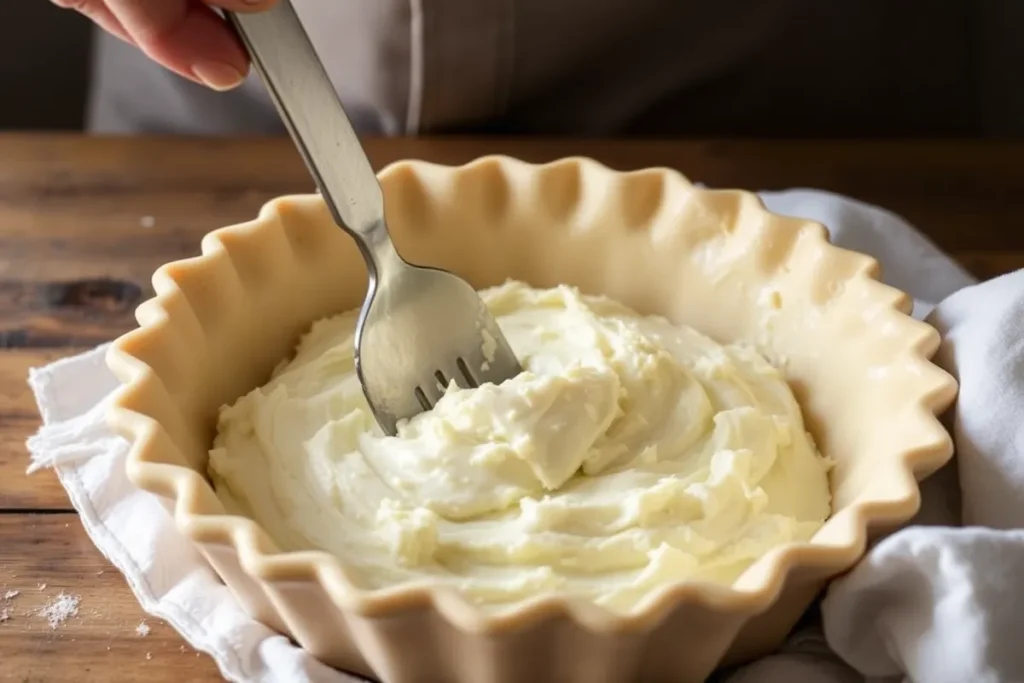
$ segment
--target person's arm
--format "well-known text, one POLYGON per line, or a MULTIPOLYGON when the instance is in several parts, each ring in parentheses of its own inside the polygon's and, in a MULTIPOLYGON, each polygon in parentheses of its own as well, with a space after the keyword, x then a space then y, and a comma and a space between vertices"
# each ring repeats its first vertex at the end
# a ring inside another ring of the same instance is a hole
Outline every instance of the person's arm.
POLYGON ((79 11, 106 31, 138 47, 150 58, 182 76, 217 90, 228 90, 240 84, 248 73, 249 65, 247 56, 238 38, 212 7, 216 7, 238 12, 263 10, 274 4, 275 0, 52 0, 58 6, 79 11))

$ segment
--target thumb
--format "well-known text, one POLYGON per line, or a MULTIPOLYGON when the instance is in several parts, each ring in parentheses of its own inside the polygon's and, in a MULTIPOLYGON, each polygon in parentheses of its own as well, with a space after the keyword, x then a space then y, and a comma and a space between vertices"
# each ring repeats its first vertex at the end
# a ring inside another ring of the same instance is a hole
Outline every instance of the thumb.
MULTIPOLYGON (((179 74, 217 90, 228 90, 240 84, 248 72, 248 58, 237 36, 221 17, 209 5, 197 0, 105 0, 106 9, 130 40, 152 59, 179 74)), ((267 8, 273 4, 273 0, 218 0, 218 5, 234 10, 251 11, 267 8)), ((79 5, 98 4, 89 0, 61 0, 79 5)))

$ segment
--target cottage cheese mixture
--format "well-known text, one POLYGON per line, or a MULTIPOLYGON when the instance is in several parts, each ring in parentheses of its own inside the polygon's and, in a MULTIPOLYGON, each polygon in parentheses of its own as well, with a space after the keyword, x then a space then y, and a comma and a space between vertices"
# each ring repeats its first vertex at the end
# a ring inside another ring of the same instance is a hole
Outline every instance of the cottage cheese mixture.
POLYGON ((829 514, 828 461, 816 451, 790 389, 778 371, 752 349, 719 344, 693 330, 656 317, 642 317, 609 299, 584 296, 568 286, 543 291, 514 282, 482 293, 526 370, 503 384, 464 390, 452 386, 434 409, 400 425, 397 437, 383 437, 365 403, 353 365, 355 311, 316 323, 300 343, 295 359, 277 368, 270 382, 223 409, 209 466, 219 495, 231 510, 252 516, 286 549, 320 548, 339 557, 357 583, 368 588, 415 582, 453 584, 472 599, 495 607, 542 593, 559 592, 584 596, 617 611, 628 612, 654 588, 685 578, 730 583, 757 558, 782 543, 809 540, 829 514))

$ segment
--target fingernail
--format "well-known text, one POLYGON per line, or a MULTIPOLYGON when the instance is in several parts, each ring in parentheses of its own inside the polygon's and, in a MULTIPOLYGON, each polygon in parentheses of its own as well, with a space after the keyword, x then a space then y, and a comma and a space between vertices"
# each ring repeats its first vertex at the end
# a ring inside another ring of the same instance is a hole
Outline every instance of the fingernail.
POLYGON ((239 70, 227 63, 216 61, 206 61, 192 65, 192 71, 194 76, 207 86, 218 91, 225 91, 233 89, 242 83, 244 76, 239 70))

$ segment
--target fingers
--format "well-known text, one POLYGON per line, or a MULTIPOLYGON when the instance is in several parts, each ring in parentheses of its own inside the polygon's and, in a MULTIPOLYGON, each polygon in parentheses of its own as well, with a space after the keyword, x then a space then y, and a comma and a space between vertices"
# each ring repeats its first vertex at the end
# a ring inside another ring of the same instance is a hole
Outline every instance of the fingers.
POLYGON ((179 74, 218 90, 228 90, 240 84, 248 72, 248 59, 237 37, 224 21, 207 5, 197 0, 106 0, 107 7, 132 40, 148 56, 179 74))
POLYGON ((277 0, 208 0, 207 4, 199 0, 51 0, 58 6, 78 11, 89 18, 106 31, 137 46, 152 59, 183 76, 218 90, 228 90, 240 84, 248 72, 248 58, 237 37, 211 6, 238 12, 259 11, 272 7, 277 0))
POLYGON ((130 0, 51 0, 58 6, 80 12, 109 33, 137 46, 152 59, 181 75, 217 90, 228 90, 240 84, 248 72, 248 58, 237 37, 211 6, 237 12, 262 11, 274 5, 275 0, 130 0))

